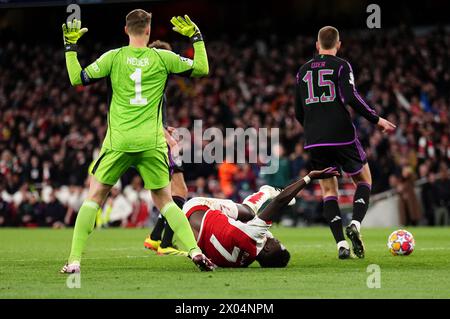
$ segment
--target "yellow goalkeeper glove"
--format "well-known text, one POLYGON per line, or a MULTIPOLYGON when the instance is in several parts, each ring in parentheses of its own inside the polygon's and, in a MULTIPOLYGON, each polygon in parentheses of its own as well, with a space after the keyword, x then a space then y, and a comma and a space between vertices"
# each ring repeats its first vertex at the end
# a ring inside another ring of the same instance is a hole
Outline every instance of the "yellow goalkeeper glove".
POLYGON ((73 21, 67 23, 67 25, 64 23, 62 26, 64 44, 66 48, 66 51, 72 51, 75 49, 77 41, 89 30, 86 28, 81 28, 81 21, 76 19, 73 19, 73 21))
POLYGON ((189 37, 194 42, 201 41, 203 40, 199 29, 196 24, 191 21, 188 15, 185 15, 184 18, 180 16, 176 17, 171 17, 173 18, 169 21, 174 25, 173 30, 176 32, 180 33, 182 35, 189 37))

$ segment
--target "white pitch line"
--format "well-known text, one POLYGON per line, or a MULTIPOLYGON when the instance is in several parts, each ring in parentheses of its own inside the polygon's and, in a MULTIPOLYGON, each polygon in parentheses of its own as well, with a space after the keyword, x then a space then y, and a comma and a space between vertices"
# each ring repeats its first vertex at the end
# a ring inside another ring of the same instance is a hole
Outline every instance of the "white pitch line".
POLYGON ((121 248, 116 248, 98 249, 89 249, 89 251, 122 251, 140 251, 145 248, 127 247, 123 247, 121 248))
MULTIPOLYGON (((98 257, 85 257, 82 259, 87 260, 112 259, 116 259, 127 258, 131 259, 136 258, 149 258, 153 255, 142 255, 138 256, 134 255, 128 255, 126 256, 120 256, 98 257)), ((52 261, 50 260, 60 261, 60 259, 42 259, 33 258, 29 259, 20 259, 2 260, 2 262, 27 262, 52 261)), ((430 247, 428 248, 416 248, 416 250, 421 251, 431 251, 450 250, 450 247, 430 247)), ((129 248, 113 248, 109 249, 102 249, 102 251, 113 251, 134 250, 138 251, 142 249, 133 248, 131 249, 129 248)), ((323 245, 309 245, 304 247, 320 247, 323 245)))
MULTIPOLYGON (((153 255, 149 254, 147 255, 139 255, 141 256, 135 255, 118 256, 98 257, 84 257, 83 260, 88 260, 107 259, 111 259, 132 258, 148 258, 152 256, 153 255)), ((10 259, 2 260, 2 262, 34 262, 53 261, 62 261, 59 259, 45 259, 31 258, 29 259, 10 259)), ((114 248, 109 250, 114 251, 114 248)), ((126 250, 124 249, 117 249, 120 250, 126 250)), ((109 249, 107 249, 102 250, 105 251, 109 249)), ((142 250, 140 249, 134 249, 137 250, 142 250)))

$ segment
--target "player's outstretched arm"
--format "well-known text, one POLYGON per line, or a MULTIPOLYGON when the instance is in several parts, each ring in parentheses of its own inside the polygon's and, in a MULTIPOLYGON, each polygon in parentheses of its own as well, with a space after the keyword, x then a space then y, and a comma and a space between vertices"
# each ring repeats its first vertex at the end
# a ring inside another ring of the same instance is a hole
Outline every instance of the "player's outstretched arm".
POLYGON ((355 111, 364 117, 369 121, 374 124, 375 124, 385 132, 389 133, 395 130, 396 126, 392 123, 383 118, 378 116, 373 108, 368 105, 360 95, 356 89, 354 76, 353 71, 349 63, 345 63, 339 73, 339 86, 342 91, 344 102, 348 103, 355 111))
POLYGON ((388 133, 389 133, 394 131, 396 127, 394 124, 387 120, 381 117, 379 117, 379 122, 378 120, 377 125, 383 132, 388 133))
POLYGON ((339 176, 339 172, 333 167, 329 167, 321 171, 311 171, 308 175, 301 179, 293 183, 288 186, 277 196, 267 205, 267 207, 257 216, 261 219, 265 221, 271 221, 275 215, 281 213, 282 211, 288 204, 311 180, 318 179, 323 179, 330 178, 335 176, 339 176))
MULTIPOLYGON (((209 67, 206 49, 205 46, 202 35, 199 29, 196 24, 191 21, 188 15, 183 16, 185 17, 173 17, 170 21, 173 25, 173 30, 185 36, 189 37, 193 44, 194 50, 194 56, 192 65, 190 65, 189 76, 194 77, 200 77, 208 75, 209 71, 209 67)), ((180 58, 181 62, 179 66, 175 65, 175 69, 183 69, 183 63, 189 63, 189 59, 181 59, 180 58)), ((173 73, 182 73, 180 72, 176 72, 177 70, 173 73)))
POLYGON ((370 122, 374 124, 377 124, 379 120, 379 116, 378 116, 373 108, 368 105, 360 95, 357 90, 355 84, 355 80, 353 71, 351 65, 347 62, 342 65, 339 71, 339 77, 338 82, 339 88, 345 103, 349 105, 359 114, 365 118, 370 122))
POLYGON ((67 68, 71 84, 74 86, 82 84, 81 77, 81 73, 82 69, 77 57, 77 41, 89 30, 86 28, 81 28, 81 21, 76 19, 72 21, 62 25, 63 36, 65 49, 66 66, 67 68))
POLYGON ((87 32, 88 28, 81 28, 81 21, 74 19, 73 21, 62 25, 63 34, 65 49, 66 66, 67 68, 70 80, 72 86, 83 85, 89 85, 109 75, 111 71, 112 62, 119 49, 117 49, 108 51, 90 65, 83 69, 78 61, 77 52, 77 42, 81 36, 87 32))

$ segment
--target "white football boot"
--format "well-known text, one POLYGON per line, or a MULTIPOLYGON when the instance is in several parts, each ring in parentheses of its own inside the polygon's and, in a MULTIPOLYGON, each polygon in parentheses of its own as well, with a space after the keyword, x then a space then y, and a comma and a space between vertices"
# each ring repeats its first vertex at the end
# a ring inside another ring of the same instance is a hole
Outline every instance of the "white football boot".
MULTIPOLYGON (((278 189, 273 187, 269 185, 263 185, 259 190, 259 191, 253 194, 246 197, 242 203, 246 205, 258 216, 259 211, 266 201, 273 199, 281 193, 282 189, 278 189)), ((294 197, 287 205, 291 206, 295 204, 296 201, 294 197)))
POLYGON ((80 273, 80 264, 76 262, 69 264, 67 263, 61 268, 60 273, 67 274, 80 273))
MULTIPOLYGON (((269 185, 263 185, 260 189, 260 191, 266 191, 270 193, 270 199, 272 199, 279 195, 283 190, 284 189, 280 188, 273 187, 269 185)), ((296 201, 295 197, 289 202, 288 206, 292 206, 295 205, 296 201)))

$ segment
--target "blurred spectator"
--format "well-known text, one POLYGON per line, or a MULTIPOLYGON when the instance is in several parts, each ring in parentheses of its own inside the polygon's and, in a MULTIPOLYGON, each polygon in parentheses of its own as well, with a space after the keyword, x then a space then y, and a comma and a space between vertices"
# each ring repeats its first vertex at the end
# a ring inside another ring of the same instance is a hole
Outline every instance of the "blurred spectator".
POLYGON ((64 221, 66 213, 66 209, 56 197, 55 190, 50 195, 49 202, 47 203, 44 211, 45 225, 54 228, 62 228, 65 226, 64 221))
POLYGON ((149 191, 144 189, 143 184, 142 178, 136 174, 133 178, 130 184, 125 187, 123 193, 125 197, 132 206, 132 212, 128 222, 127 227, 141 227, 145 226, 149 217, 149 213, 153 211, 154 206, 152 201, 151 196, 149 191))
POLYGON ((211 192, 208 187, 206 179, 203 177, 198 177, 195 182, 194 187, 191 188, 191 193, 193 193, 196 195, 194 196, 205 197, 211 197, 211 192))
POLYGON ((303 146, 301 143, 297 143, 295 146, 294 152, 290 155, 290 162, 291 176, 295 176, 302 170, 306 167, 309 157, 307 153, 304 153, 303 146))
POLYGON ((76 219, 76 215, 78 212, 84 200, 87 196, 88 190, 87 186, 88 182, 88 178, 85 183, 85 187, 84 188, 77 186, 72 185, 68 186, 63 186, 58 189, 56 196, 59 201, 67 207, 67 210, 64 221, 66 225, 74 225, 76 219))
POLYGON ((251 164, 246 163, 241 165, 239 171, 236 173, 235 180, 236 181, 238 190, 240 190, 238 194, 241 199, 246 197, 253 193, 256 188, 256 175, 253 169, 251 164))
POLYGON ((10 204, 7 202, 0 196, 0 227, 11 226, 13 215, 13 213, 10 204))
POLYGON ((400 225, 410 225, 417 226, 421 220, 422 215, 420 207, 415 191, 414 187, 415 177, 410 166, 404 166, 401 171, 401 175, 396 182, 396 189, 399 196, 399 209, 400 225))
MULTIPOLYGON (((35 197, 41 207, 48 205, 52 190, 67 211, 65 223, 71 226, 86 192, 85 182, 88 168, 104 137, 107 127, 106 81, 101 81, 91 86, 71 88, 67 80, 61 80, 61 71, 65 69, 62 48, 12 41, 3 44, 0 53, 0 163, 1 199, 9 204, 14 214, 22 204, 22 211, 29 211, 29 195, 35 197)), ((394 181, 403 197, 402 215, 416 224, 420 215, 406 199, 412 193, 412 184, 421 164, 427 163, 429 181, 437 187, 439 206, 449 207, 449 177, 442 167, 450 166, 450 30, 435 27, 423 33, 399 28, 388 33, 374 33, 344 32, 345 44, 338 54, 350 60, 356 73, 357 85, 361 93, 380 114, 398 125, 398 130, 390 137, 383 135, 371 124, 355 114, 354 121, 373 173, 373 193, 386 192, 394 181), (402 171, 404 165, 408 165, 411 171, 406 178, 402 171), (437 182, 431 181, 434 172, 437 182)), ((168 81, 166 91, 168 98, 167 118, 171 126, 185 127, 192 131, 194 120, 203 119, 203 129, 215 127, 223 131, 227 128, 280 128, 280 169, 278 173, 261 177, 258 164, 238 166, 230 162, 220 164, 186 164, 185 176, 191 192, 222 198, 226 197, 239 200, 250 191, 255 191, 265 179, 271 185, 284 187, 308 165, 308 154, 303 151, 303 129, 295 119, 293 89, 298 68, 309 59, 314 49, 315 37, 302 35, 288 40, 275 34, 257 38, 244 34, 231 43, 223 40, 208 41, 208 54, 210 65, 210 74, 206 79, 196 80, 174 77, 168 81)), ((106 43, 80 53, 85 65, 99 56, 110 44, 106 43)), ((319 210, 320 203, 315 194, 315 186, 311 185, 308 209, 302 207, 301 214, 319 210)), ((147 204, 147 214, 153 208, 147 191, 141 190, 140 200, 147 204)), ((175 52, 185 52, 185 44, 173 43, 175 52)), ((125 192, 132 179, 123 178, 125 192)), ((431 207, 426 207, 424 211, 429 222, 431 207)), ((350 182, 344 177, 342 181, 347 188, 350 182)), ((131 185, 129 196, 136 190, 131 185)), ((248 150, 256 145, 247 145, 248 150)))
MULTIPOLYGON (((17 192, 14 193, 12 197, 13 203, 16 206, 14 207, 19 207, 23 202, 29 200, 32 194, 30 190, 29 185, 26 183, 24 183, 17 192)), ((37 196, 37 194, 33 194, 36 196, 37 196)))
POLYGON ((0 199, 8 203, 12 202, 12 195, 7 191, 5 183, 3 180, 0 180, 0 199))
POLYGON ((24 197, 18 207, 18 219, 21 226, 31 227, 44 226, 44 217, 43 206, 40 204, 36 195, 31 193, 27 193, 24 197))
POLYGON ((31 159, 30 163, 25 165, 23 169, 24 180, 28 181, 33 184, 38 184, 42 182, 43 178, 43 170, 41 164, 40 166, 39 158, 35 155, 30 158, 31 159))
POLYGON ((106 217, 106 219, 108 226, 115 227, 126 227, 128 223, 128 219, 132 213, 133 209, 132 205, 121 192, 120 186, 116 184, 112 187, 110 197, 108 198, 104 208, 103 209, 103 213, 106 217))
POLYGON ((440 169, 439 173, 440 177, 438 181, 436 183, 437 192, 438 196, 438 200, 441 206, 445 207, 447 209, 447 213, 450 213, 450 176, 449 172, 448 167, 446 164, 442 163, 440 167, 440 169))
POLYGON ((238 166, 235 164, 230 162, 224 161, 224 163, 219 164, 218 167, 218 176, 220 184, 220 187, 223 193, 226 197, 232 197, 235 192, 236 191, 234 181, 235 183, 235 174, 236 176, 239 170, 238 166))
POLYGON ((434 172, 429 172, 427 165, 423 164, 420 167, 420 177, 426 180, 421 189, 421 193, 422 205, 424 208, 424 214, 428 225, 432 226, 435 225, 435 213, 440 204, 439 201, 439 192, 436 183, 436 176, 434 172))
MULTIPOLYGON (((305 187, 297 197, 296 203, 293 208, 289 210, 291 214, 290 218, 292 219, 292 226, 306 226, 321 223, 323 218, 320 212, 319 207, 323 201, 318 201, 315 192, 315 186, 312 182, 305 187)), ((299 171, 298 176, 301 177, 305 176, 309 172, 304 168, 299 171)))
MULTIPOLYGON (((276 187, 281 188, 285 187, 291 180, 292 176, 291 177, 290 163, 288 159, 285 155, 285 152, 283 146, 279 145, 273 150, 275 157, 272 161, 278 161, 278 169, 275 173, 267 174, 262 175, 264 179, 266 184, 276 187)), ((273 162, 271 165, 275 165, 273 162)))

